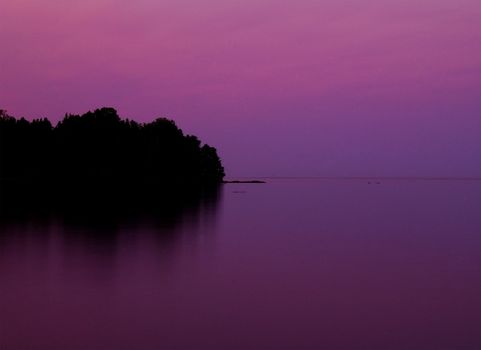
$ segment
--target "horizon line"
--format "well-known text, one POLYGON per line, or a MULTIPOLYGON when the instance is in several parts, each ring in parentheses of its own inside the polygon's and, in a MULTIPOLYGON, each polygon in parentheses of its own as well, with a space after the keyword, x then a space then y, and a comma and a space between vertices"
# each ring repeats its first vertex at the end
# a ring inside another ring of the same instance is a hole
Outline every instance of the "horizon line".
POLYGON ((237 176, 239 177, 231 176, 225 176, 225 178, 239 178, 244 179, 248 178, 261 179, 339 179, 352 180, 356 179, 361 180, 377 179, 386 180, 448 180, 481 181, 481 177, 473 176, 237 176))

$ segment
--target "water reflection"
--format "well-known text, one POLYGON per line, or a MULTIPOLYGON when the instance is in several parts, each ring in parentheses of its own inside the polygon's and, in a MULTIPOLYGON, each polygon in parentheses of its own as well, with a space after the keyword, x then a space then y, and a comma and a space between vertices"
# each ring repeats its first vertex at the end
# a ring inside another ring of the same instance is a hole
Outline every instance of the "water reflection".
POLYGON ((18 205, 2 206, 0 232, 0 342, 4 349, 244 349, 410 350, 480 349, 479 329, 481 324, 480 235, 481 181, 386 181, 374 186, 362 180, 270 180, 264 185, 227 184, 224 190, 187 199, 177 192, 165 207, 162 194, 155 194, 148 208, 143 207, 131 196, 120 195, 105 209, 105 199, 84 201, 88 204, 82 216, 74 209, 79 203, 59 202, 53 206, 28 211, 36 202, 23 203, 21 195, 10 200, 18 205))
POLYGON ((121 259, 143 256, 149 253, 164 266, 173 256, 179 256, 178 249, 183 249, 182 245, 194 246, 197 239, 207 239, 196 235, 211 236, 214 232, 216 214, 222 194, 222 188, 218 186, 208 187, 146 194, 118 192, 97 188, 95 193, 84 189, 68 196, 59 192, 53 193, 44 189, 36 189, 34 194, 30 191, 11 191, 7 188, 2 188, 0 206, 0 254, 0 262, 4 265, 9 263, 5 260, 23 258, 42 263, 42 259, 49 259, 48 263, 66 270, 84 269, 96 274, 101 270, 102 280, 107 280, 107 271, 113 272, 121 254, 121 259))

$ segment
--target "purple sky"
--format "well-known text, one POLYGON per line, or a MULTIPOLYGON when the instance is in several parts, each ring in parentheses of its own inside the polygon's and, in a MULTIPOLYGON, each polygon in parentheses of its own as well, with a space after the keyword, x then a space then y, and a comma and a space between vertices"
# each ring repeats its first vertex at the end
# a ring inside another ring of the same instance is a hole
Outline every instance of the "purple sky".
POLYGON ((230 176, 481 176, 481 3, 477 0, 323 0, 280 1, 276 0, 139 0, 135 1, 117 0, 1 0, 0 5, 0 107, 17 116, 42 117, 58 120, 67 112, 78 113, 104 106, 116 107, 122 116, 145 122, 161 115, 174 119, 182 129, 217 147, 230 176))

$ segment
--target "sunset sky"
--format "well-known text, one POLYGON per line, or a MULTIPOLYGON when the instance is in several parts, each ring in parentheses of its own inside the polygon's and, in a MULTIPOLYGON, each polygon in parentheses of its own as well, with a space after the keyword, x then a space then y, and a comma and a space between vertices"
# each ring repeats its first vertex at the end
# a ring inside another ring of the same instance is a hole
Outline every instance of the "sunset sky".
POLYGON ((185 132, 194 134, 217 148, 230 177, 241 176, 481 176, 481 3, 477 0, 305 0, 291 1, 269 0, 81 0, 1 0, 0 5, 0 108, 27 119, 46 117, 57 122, 66 113, 81 113, 104 106, 117 108, 121 116, 145 122, 161 115, 173 119, 185 132))

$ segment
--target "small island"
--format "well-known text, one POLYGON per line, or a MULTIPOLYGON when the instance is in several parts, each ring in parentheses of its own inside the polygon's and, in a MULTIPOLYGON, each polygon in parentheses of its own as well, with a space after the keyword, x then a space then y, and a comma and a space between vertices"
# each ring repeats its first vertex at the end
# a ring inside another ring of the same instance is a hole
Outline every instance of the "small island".
POLYGON ((223 183, 228 184, 261 184, 266 183, 266 181, 258 180, 224 180, 223 183))

